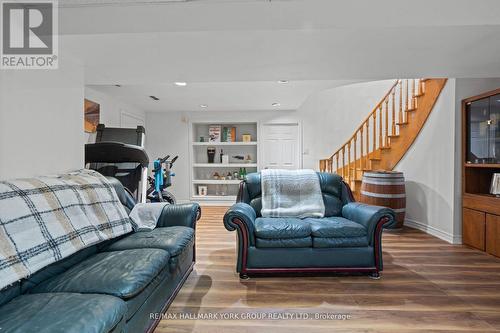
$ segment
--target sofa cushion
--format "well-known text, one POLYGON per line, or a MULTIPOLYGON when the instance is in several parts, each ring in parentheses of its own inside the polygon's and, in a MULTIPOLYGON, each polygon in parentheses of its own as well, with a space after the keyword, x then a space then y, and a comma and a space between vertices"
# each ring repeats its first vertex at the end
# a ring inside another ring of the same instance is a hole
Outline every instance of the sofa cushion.
POLYGON ((188 227, 178 226, 169 227, 157 228, 150 231, 146 231, 136 232, 125 237, 115 242, 108 247, 105 251, 118 251, 130 249, 153 248, 162 249, 168 251, 171 257, 177 256, 179 254, 193 241, 194 235, 194 229, 188 227))
POLYGON ((339 174, 329 173, 319 172, 318 174, 321 190, 324 194, 329 194, 337 198, 341 198, 342 190, 342 178, 339 174))
POLYGON ((301 238, 293 238, 279 239, 281 238, 274 239, 270 239, 256 238, 256 247, 259 248, 308 248, 312 247, 312 237, 303 237, 301 238))
POLYGON ((324 216, 326 217, 337 216, 341 216, 343 204, 340 198, 337 197, 327 193, 323 193, 322 195, 325 208, 325 212, 324 216))
POLYGON ((0 306, 8 302, 21 294, 21 286, 20 282, 17 282, 1 290, 0 291, 0 306))
POLYGON ((170 255, 167 251, 159 249, 133 249, 129 250, 105 252, 99 253, 85 260, 66 271, 42 283, 31 290, 32 293, 62 292, 91 293, 106 294, 126 299, 133 297, 139 293, 159 274, 162 269, 168 265, 170 255))
POLYGON ((319 172, 318 175, 325 207, 325 217, 336 216, 341 216, 342 208, 343 204, 341 198, 342 200, 342 179, 340 175, 329 173, 323 173, 319 172))
POLYGON ((311 227, 311 234, 315 237, 323 237, 327 238, 332 237, 338 238, 359 237, 366 237, 367 233, 366 228, 362 225, 350 220, 340 217, 328 217, 319 219, 317 218, 311 218, 305 219, 310 223, 311 227))
POLYGON ((69 257, 56 262, 46 267, 27 278, 21 281, 21 294, 27 293, 34 287, 45 281, 58 275, 62 273, 83 261, 99 252, 98 249, 102 243, 100 243, 89 247, 83 250, 81 250, 69 257))
POLYGON ((254 223, 255 231, 255 235, 257 238, 270 239, 279 239, 300 238, 309 237, 311 234, 311 224, 306 220, 302 220, 298 218, 257 218, 254 223))
MULTIPOLYGON (((318 172, 317 174, 319 179, 323 200, 325 207, 325 216, 341 216, 342 206, 346 203, 345 201, 343 189, 342 177, 336 174, 318 172)), ((246 193, 241 193, 244 202, 248 203, 255 210, 257 217, 261 217, 262 202, 261 195, 261 176, 259 172, 248 174, 246 179, 244 188, 246 193)))
POLYGON ((252 173, 248 174, 245 181, 247 190, 249 195, 249 199, 251 199, 262 196, 261 195, 261 177, 260 173, 252 173))
POLYGON ((125 300, 126 301, 127 309, 126 319, 127 321, 133 317, 148 299, 154 292, 159 292, 156 290, 158 286, 166 280, 171 280, 171 275, 167 266, 155 277, 153 279, 149 285, 140 292, 140 293, 133 297, 125 300))
POLYGON ((262 203, 262 199, 259 195, 259 197, 254 198, 250 201, 249 205, 253 208, 256 213, 257 218, 258 217, 261 217, 262 203))
POLYGON ((14 299, 0 308, 0 332, 25 333, 29 332, 38 333, 82 333, 89 332, 96 333, 112 331, 121 321, 126 312, 127 308, 123 300, 109 295, 66 293, 47 293, 43 294, 24 294, 14 299))
POLYGON ((331 237, 327 238, 321 237, 312 237, 312 243, 314 248, 329 248, 352 247, 364 247, 368 246, 368 240, 366 236, 361 237, 331 237))

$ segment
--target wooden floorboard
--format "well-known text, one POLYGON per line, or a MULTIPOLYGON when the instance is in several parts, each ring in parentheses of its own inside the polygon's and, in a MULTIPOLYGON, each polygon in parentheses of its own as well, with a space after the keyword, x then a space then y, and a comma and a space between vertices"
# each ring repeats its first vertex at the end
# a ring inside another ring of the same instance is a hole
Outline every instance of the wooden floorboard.
POLYGON ((246 333, 343 332, 395 332, 500 332, 500 259, 460 245, 452 245, 417 230, 406 228, 399 232, 384 232, 383 239, 384 269, 381 280, 371 280, 364 276, 296 277, 266 277, 240 281, 235 271, 235 232, 229 232, 223 227, 222 217, 227 207, 203 207, 202 218, 197 225, 197 261, 194 270, 154 332, 246 333), (315 319, 318 314, 328 315, 343 314, 344 318, 315 319), (268 316, 264 319, 240 319, 250 316, 268 316), (204 316, 204 319, 193 320, 194 316, 204 316), (286 319, 293 314, 297 315, 296 319, 286 319))

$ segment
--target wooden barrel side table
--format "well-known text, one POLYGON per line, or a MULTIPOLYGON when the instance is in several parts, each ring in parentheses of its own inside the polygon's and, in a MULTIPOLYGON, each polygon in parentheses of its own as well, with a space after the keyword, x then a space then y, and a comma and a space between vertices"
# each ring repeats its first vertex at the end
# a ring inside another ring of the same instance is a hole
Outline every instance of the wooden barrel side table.
POLYGON ((360 193, 360 201, 367 204, 389 207, 395 211, 396 217, 396 225, 392 228, 402 228, 404 222, 406 206, 405 179, 402 172, 390 171, 371 171, 364 173, 360 193))

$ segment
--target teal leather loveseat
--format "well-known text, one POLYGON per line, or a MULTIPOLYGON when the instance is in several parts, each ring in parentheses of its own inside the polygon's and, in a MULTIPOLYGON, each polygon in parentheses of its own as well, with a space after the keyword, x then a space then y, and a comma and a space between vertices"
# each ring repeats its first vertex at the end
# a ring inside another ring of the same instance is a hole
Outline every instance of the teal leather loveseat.
POLYGON ((388 208, 368 205, 355 202, 349 187, 338 174, 318 173, 325 210, 325 218, 263 218, 260 213, 262 206, 260 173, 252 173, 241 183, 236 203, 224 215, 224 225, 228 231, 237 231, 238 239, 237 249, 238 253, 236 269, 242 279, 252 275, 287 273, 321 273, 325 272, 346 273, 362 272, 378 278, 383 268, 381 237, 383 227, 390 227, 394 222, 394 212, 388 208))
MULTIPOLYGON (((195 261, 195 224, 200 215, 200 208, 198 204, 167 205, 163 210, 159 219, 157 228, 151 231, 130 233, 121 237, 88 247, 35 273, 31 276, 0 291, 0 332, 75 333, 142 332, 153 329, 178 292, 191 271, 195 261)), ((114 187, 127 212, 131 210, 135 204, 134 200, 124 189, 118 181, 111 179, 114 187)))

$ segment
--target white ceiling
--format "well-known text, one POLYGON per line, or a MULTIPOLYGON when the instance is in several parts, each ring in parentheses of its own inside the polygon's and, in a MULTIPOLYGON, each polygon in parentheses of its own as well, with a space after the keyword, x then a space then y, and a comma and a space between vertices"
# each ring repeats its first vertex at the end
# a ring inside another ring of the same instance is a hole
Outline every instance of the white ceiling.
POLYGON ((399 77, 500 77, 500 0, 422 0, 418 1, 396 0, 334 0, 238 1, 196 0, 183 2, 157 1, 73 0, 60 0, 60 28, 62 49, 83 59, 86 69, 86 83, 149 111, 198 110, 200 104, 207 104, 215 110, 272 110, 271 103, 280 101, 282 109, 296 109, 311 92, 354 81, 383 79, 399 77), (189 86, 182 88, 173 86, 173 81, 187 81, 189 86), (279 85, 276 81, 282 79, 291 80, 288 85, 279 85), (153 103, 148 95, 160 96, 160 101, 153 103), (113 84, 121 84, 123 88, 117 89, 113 84))
POLYGON ((147 111, 194 111, 198 110, 219 111, 233 111, 242 110, 246 111, 273 110, 293 110, 298 108, 308 96, 317 91, 336 87, 355 82, 342 80, 334 81, 312 80, 314 81, 294 81, 284 84, 273 81, 221 82, 190 83, 184 87, 179 87, 172 84, 138 85, 128 85, 119 87, 113 86, 98 86, 90 85, 90 88, 99 90, 128 103, 136 105, 147 111), (155 101, 149 97, 151 95, 158 97, 160 101, 155 101), (273 103, 280 103, 280 106, 272 106, 273 103), (206 104, 206 108, 199 107, 206 104))

